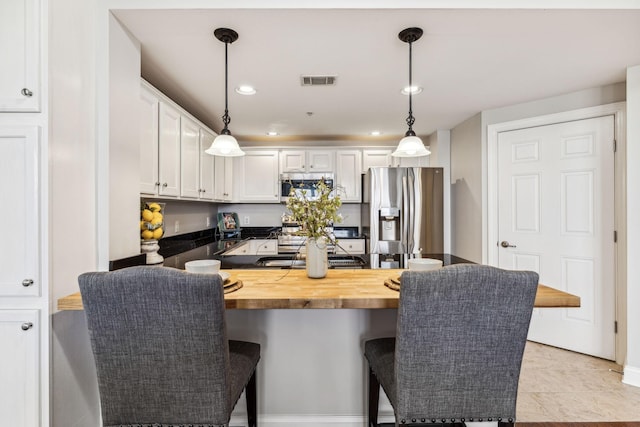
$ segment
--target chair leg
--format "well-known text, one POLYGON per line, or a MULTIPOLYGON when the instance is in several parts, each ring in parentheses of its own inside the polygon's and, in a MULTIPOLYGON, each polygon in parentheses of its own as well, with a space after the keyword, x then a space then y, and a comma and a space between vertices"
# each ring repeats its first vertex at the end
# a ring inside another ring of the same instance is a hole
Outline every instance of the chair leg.
POLYGON ((257 397, 256 374, 255 369, 245 389, 247 411, 248 421, 248 427, 257 427, 257 397))
POLYGON ((368 427, 377 427, 378 425, 377 421, 378 415, 379 394, 380 386, 379 382, 375 374, 371 368, 369 368, 369 381, 368 414, 368 427))

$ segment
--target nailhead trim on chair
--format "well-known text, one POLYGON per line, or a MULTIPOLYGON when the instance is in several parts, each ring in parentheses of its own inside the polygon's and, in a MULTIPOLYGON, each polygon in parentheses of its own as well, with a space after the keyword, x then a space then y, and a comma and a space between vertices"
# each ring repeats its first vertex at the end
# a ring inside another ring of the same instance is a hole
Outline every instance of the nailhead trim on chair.
POLYGON ((154 423, 150 424, 124 424, 109 426, 104 427, 228 427, 228 424, 189 424, 191 423, 183 424, 165 424, 154 423))
MULTIPOLYGON (((428 418, 432 424, 439 422, 444 424, 449 423, 465 423, 465 421, 474 422, 474 417, 464 418, 451 418, 449 421, 445 418, 440 419, 425 417, 427 418, 420 418, 420 422, 424 423, 428 418)), ((501 422, 505 419, 502 417, 489 417, 487 418, 479 418, 475 421, 480 422, 486 421, 491 422, 495 420, 501 422)), ((406 424, 409 422, 405 419, 401 419, 399 424, 406 424)), ((507 418, 509 423, 515 422, 515 419, 512 417, 507 418)), ((418 418, 413 418, 409 421, 412 423, 416 423, 418 418)), ((142 427, 147 427, 146 425, 142 427)))

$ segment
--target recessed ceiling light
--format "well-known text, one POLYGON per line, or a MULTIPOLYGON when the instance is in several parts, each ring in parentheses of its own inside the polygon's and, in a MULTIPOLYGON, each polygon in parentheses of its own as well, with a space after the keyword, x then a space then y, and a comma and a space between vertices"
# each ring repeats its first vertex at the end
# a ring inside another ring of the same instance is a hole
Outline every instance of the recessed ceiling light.
POLYGON ((375 130, 377 131, 371 131, 370 134, 372 136, 379 136, 383 133, 382 132, 375 130))
POLYGON ((412 95, 416 95, 422 92, 423 88, 418 86, 412 86, 410 87, 406 87, 402 89, 401 93, 404 95, 409 95, 410 91, 412 95))
POLYGON ((267 135, 270 136, 275 136, 279 135, 279 133, 275 131, 271 131, 267 132, 267 135))
POLYGON ((242 85, 240 86, 235 88, 235 90, 238 94, 245 95, 253 95, 256 93, 256 89, 251 86, 247 85, 242 85))

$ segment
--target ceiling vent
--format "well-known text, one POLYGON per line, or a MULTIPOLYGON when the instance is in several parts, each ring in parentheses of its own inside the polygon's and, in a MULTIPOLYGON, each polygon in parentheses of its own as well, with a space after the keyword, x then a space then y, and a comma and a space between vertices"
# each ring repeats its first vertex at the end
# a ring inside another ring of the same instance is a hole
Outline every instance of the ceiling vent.
POLYGON ((337 76, 301 76, 301 86, 332 86, 336 84, 337 76))

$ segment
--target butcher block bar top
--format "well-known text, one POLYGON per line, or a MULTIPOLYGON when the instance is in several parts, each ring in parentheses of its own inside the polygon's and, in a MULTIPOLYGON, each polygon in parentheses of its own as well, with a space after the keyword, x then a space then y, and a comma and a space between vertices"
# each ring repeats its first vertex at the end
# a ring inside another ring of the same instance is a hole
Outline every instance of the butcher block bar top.
MULTIPOLYGON (((321 279, 309 279, 304 269, 254 269, 224 270, 231 274, 230 280, 240 280, 243 285, 239 290, 225 294, 226 309, 303 309, 307 308, 330 309, 338 308, 363 309, 397 308, 399 292, 391 289, 384 284, 385 280, 398 277, 405 269, 341 269, 329 270, 326 277, 321 279)), ((540 284, 536 296, 535 307, 580 307, 580 297, 540 284)), ((58 299, 58 310, 83 310, 80 292, 58 299)))

